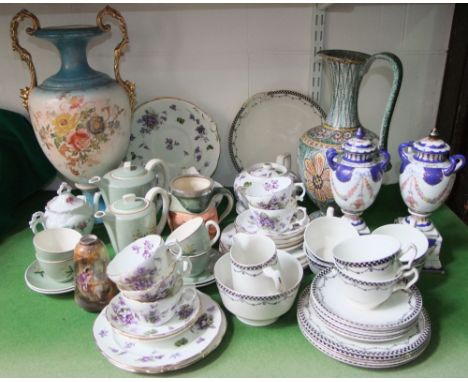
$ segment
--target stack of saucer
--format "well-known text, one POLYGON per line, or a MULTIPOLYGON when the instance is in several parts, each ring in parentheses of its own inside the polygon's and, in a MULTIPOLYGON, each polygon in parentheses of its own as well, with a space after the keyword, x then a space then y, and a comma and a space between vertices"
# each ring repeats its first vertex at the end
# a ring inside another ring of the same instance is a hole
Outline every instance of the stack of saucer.
POLYGON ((158 235, 149 235, 134 242, 117 254, 109 264, 107 270, 108 275, 117 285, 120 291, 99 315, 94 323, 93 332, 96 344, 100 351, 112 364, 127 371, 143 373, 159 373, 185 367, 203 358, 217 347, 223 338, 226 328, 226 319, 218 304, 205 294, 198 292, 195 288, 184 285, 183 278, 184 273, 190 272, 190 261, 181 257, 181 250, 179 245, 166 245, 158 235))
POLYGON ((316 348, 333 358, 345 363, 366 368, 390 368, 410 362, 419 356, 429 344, 431 333, 430 320, 423 306, 421 294, 414 284, 419 276, 415 267, 408 269, 406 265, 401 266, 397 257, 404 255, 397 240, 391 237, 382 235, 371 235, 348 239, 333 249, 335 266, 322 270, 300 297, 297 313, 298 322, 302 333, 316 348), (378 259, 369 261, 370 252, 378 259), (363 260, 356 259, 357 252, 363 260))

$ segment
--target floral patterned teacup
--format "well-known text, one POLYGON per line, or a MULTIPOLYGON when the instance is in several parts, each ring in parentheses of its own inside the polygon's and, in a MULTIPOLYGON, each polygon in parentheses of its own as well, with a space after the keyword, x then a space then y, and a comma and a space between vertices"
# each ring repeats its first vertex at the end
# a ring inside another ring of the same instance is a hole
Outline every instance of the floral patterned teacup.
POLYGON ((289 230, 297 226, 302 226, 308 218, 307 212, 305 207, 298 207, 293 199, 285 208, 272 210, 255 208, 250 206, 250 212, 253 219, 258 228, 264 232, 269 233, 281 233, 289 230))
POLYGON ((119 289, 132 290, 142 290, 147 289, 166 278, 173 273, 178 262, 186 262, 181 259, 182 251, 179 245, 175 243, 169 245, 165 245, 162 238, 158 235, 149 235, 134 241, 117 254, 107 267, 107 274, 110 279, 116 283, 119 289))
POLYGON ((142 302, 129 299, 122 295, 120 297, 118 304, 113 304, 111 307, 113 312, 117 315, 120 313, 125 313, 121 310, 127 310, 132 313, 138 322, 138 324, 157 326, 164 324, 169 321, 182 306, 188 306, 193 308, 193 304, 198 295, 194 287, 182 287, 183 282, 182 282, 174 287, 174 292, 165 298, 150 302, 142 302), (119 305, 122 301, 123 305, 119 305))
POLYGON ((282 292, 284 288, 282 279, 281 270, 277 254, 276 246, 272 239, 260 234, 251 235, 242 233, 238 233, 233 238, 233 244, 230 250, 231 268, 233 287, 238 292, 256 295, 263 295, 282 292))
POLYGON ((288 177, 274 177, 253 183, 246 189, 244 194, 248 205, 251 207, 270 210, 283 209, 287 207, 291 200, 302 201, 306 192, 303 184, 299 182, 295 183, 288 177))

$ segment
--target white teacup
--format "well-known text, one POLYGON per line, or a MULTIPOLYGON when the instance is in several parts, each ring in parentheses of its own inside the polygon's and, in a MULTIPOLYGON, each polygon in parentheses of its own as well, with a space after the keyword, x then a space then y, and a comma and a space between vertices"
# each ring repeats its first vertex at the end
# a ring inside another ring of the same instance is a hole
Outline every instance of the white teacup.
POLYGON ((364 281, 351 277, 337 269, 339 275, 343 283, 342 293, 351 301, 364 309, 371 309, 375 308, 387 300, 395 292, 399 290, 409 290, 417 281, 419 277, 418 271, 414 268, 410 269, 410 270, 400 274, 396 277, 385 279, 382 278, 380 281, 364 281))
POLYGON ((295 200, 290 200, 289 204, 285 208, 272 210, 260 209, 249 205, 249 209, 254 221, 258 228, 267 233, 279 233, 284 232, 297 226, 301 226, 308 218, 306 207, 298 207, 295 200), (296 217, 292 225, 291 223, 294 217, 296 217))
POLYGON ((194 255, 204 253, 210 250, 211 246, 217 241, 220 235, 220 227, 215 221, 211 220, 204 222, 203 217, 196 217, 186 222, 174 230, 166 239, 166 244, 177 242, 182 248, 183 255, 194 255), (217 231, 213 239, 210 239, 209 230, 211 226, 217 231))
POLYGON ((351 238, 359 237, 358 231, 346 220, 333 216, 334 211, 333 207, 329 207, 325 216, 318 217, 310 222, 307 226, 304 232, 304 246, 309 254, 317 258, 317 260, 326 264, 333 263, 333 248, 342 241, 351 238))
POLYGON ((244 194, 248 205, 256 208, 269 210, 282 209, 286 208, 292 198, 294 201, 302 201, 306 192, 303 183, 295 183, 288 177, 273 177, 256 182, 255 182, 246 189, 244 194))
POLYGON ((335 246, 333 249, 334 262, 337 269, 342 273, 359 280, 368 282, 383 281, 396 278, 404 272, 410 270, 414 259, 417 253, 416 247, 412 244, 403 252, 400 248, 401 246, 400 241, 391 236, 379 234, 371 234, 348 239, 335 246), (399 260, 404 256, 410 256, 410 261, 403 266, 399 260))
POLYGON ((66 282, 72 280, 74 276, 74 258, 69 259, 60 261, 48 261, 37 259, 40 266, 45 273, 47 277, 58 282, 66 282))
POLYGON ((252 235, 240 233, 233 236, 233 244, 230 250, 231 267, 233 287, 236 291, 253 295, 264 295, 277 293, 283 291, 283 285, 280 266, 278 260, 276 248, 275 244, 272 239, 258 234, 252 235))

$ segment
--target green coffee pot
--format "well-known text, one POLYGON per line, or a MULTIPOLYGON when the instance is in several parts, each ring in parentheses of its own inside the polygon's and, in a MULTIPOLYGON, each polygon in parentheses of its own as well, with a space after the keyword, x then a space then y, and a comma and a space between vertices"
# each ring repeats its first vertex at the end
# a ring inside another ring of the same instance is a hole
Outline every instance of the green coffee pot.
POLYGON ((102 218, 115 252, 118 253, 128 245, 139 238, 152 234, 160 234, 164 228, 167 219, 170 201, 168 193, 160 187, 153 187, 146 193, 145 197, 138 197, 134 194, 126 194, 121 198, 110 204, 105 211, 97 211, 94 218, 102 218), (159 194, 162 200, 162 210, 158 223, 157 218, 156 205, 154 201, 159 194))

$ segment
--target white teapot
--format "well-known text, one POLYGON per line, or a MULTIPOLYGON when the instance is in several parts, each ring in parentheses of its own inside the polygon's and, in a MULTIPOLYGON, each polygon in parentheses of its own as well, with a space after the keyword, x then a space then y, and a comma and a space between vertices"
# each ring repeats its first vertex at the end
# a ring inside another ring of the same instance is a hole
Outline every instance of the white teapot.
POLYGON ((94 214, 97 210, 100 196, 99 192, 94 195, 93 202, 93 208, 88 205, 83 195, 76 196, 71 193, 72 189, 70 185, 65 182, 62 182, 57 192, 57 196, 50 200, 45 207, 45 212, 39 211, 34 213, 31 218, 29 225, 34 234, 38 232, 37 228, 38 224, 42 225, 43 229, 58 228, 70 228, 79 232, 83 235, 89 234, 92 230, 94 225, 94 214))
POLYGON ((263 179, 280 176, 288 176, 295 182, 299 181, 297 175, 290 170, 291 166, 291 154, 282 154, 277 156, 276 162, 270 162, 258 163, 253 165, 247 169, 242 171, 235 179, 233 187, 237 199, 236 208, 236 212, 239 214, 248 208, 243 197, 243 193, 246 188, 250 186, 253 182, 260 181, 263 179))

